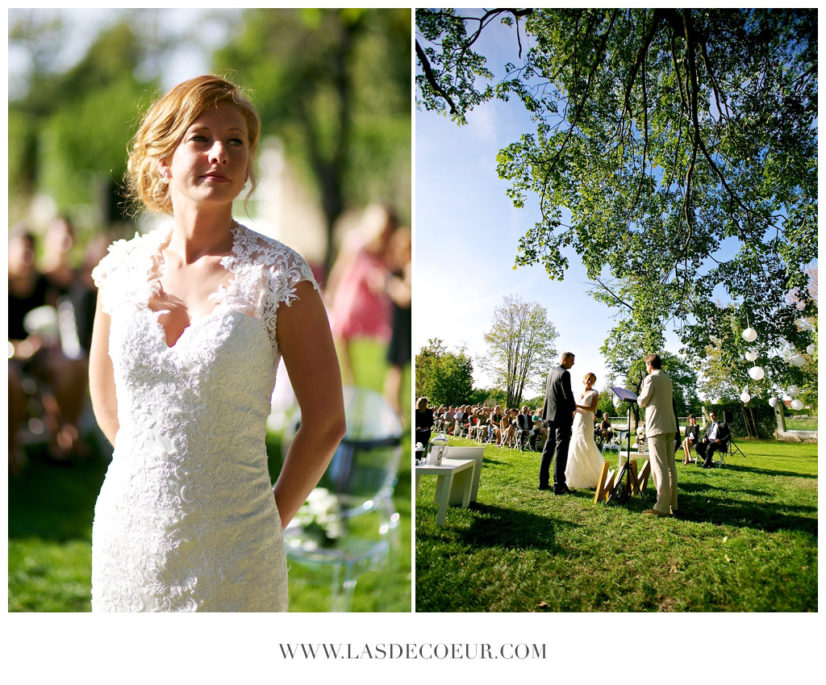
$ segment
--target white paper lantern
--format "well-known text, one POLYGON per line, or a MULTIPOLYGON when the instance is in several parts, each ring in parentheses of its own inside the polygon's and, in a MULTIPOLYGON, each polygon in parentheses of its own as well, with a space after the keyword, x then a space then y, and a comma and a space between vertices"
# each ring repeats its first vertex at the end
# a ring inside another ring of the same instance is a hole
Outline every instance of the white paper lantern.
POLYGON ((757 333, 755 329, 749 327, 742 332, 742 336, 745 341, 750 343, 755 341, 757 338, 757 333))
POLYGON ((796 367, 801 367, 805 362, 804 357, 798 353, 796 353, 791 356, 789 363, 796 367))
POLYGON ((769 403, 770 407, 775 408, 778 402, 778 400, 776 397, 772 397, 768 400, 768 405, 769 403))
POLYGON ((796 385, 792 385, 787 388, 787 394, 793 398, 796 397, 799 393, 799 389, 796 385))
POLYGON ((807 354, 812 355, 814 354, 816 350, 816 346, 812 343, 807 346, 806 350, 807 354))
POLYGON ((614 396, 612 401, 614 407, 618 407, 620 405, 621 401, 619 397, 615 395, 614 396))
POLYGON ((753 362, 757 359, 758 355, 756 351, 752 350, 749 350, 745 353, 745 357, 748 361, 753 362))
POLYGON ((743 392, 740 396, 740 400, 745 404, 749 402, 751 398, 750 394, 746 392, 743 392))
POLYGON ((791 408, 797 411, 798 411, 802 410, 804 405, 802 401, 798 399, 794 399, 791 404, 791 408))
POLYGON ((755 366, 748 370, 749 375, 753 380, 757 381, 761 380, 764 376, 764 371, 760 366, 755 366))

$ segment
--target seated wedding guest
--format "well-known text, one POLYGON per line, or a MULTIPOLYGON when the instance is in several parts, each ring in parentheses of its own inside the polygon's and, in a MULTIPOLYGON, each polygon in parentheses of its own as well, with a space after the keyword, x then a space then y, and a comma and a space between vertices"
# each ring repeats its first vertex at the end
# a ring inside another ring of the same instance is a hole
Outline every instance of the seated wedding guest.
POLYGON ((712 411, 710 415, 711 422, 707 428, 701 440, 696 444, 695 448, 699 456, 704 459, 703 468, 714 468, 713 455, 715 451, 724 449, 730 437, 730 430, 726 424, 718 422, 716 412, 712 411))
POLYGON ((433 411, 434 421, 434 428, 437 432, 441 432, 442 426, 443 416, 447 408, 443 405, 440 405, 439 408, 433 411))
POLYGON ((600 436, 602 437, 603 441, 607 442, 611 440, 614 434, 611 428, 611 424, 606 415, 603 415, 602 420, 600 423, 598 428, 600 436))
POLYGON ((474 439, 478 428, 481 409, 477 407, 472 407, 471 414, 468 422, 468 426, 467 437, 470 439, 474 439))
POLYGON ((534 436, 533 423, 529 407, 526 404, 521 410, 517 417, 518 432, 517 437, 520 447, 530 442, 530 441, 534 436))
POLYGON ((490 412, 489 408, 484 407, 479 410, 477 417, 477 422, 474 437, 477 441, 484 442, 488 434, 488 420, 490 412))
POLYGON ((689 414, 688 417, 689 424, 685 429, 685 438, 682 443, 682 447, 684 452, 684 459, 683 464, 688 464, 692 463, 690 452, 691 448, 699 443, 699 427, 696 422, 696 418, 693 414, 689 414))
POLYGON ((439 432, 447 434, 451 432, 453 428, 455 421, 454 417, 455 411, 455 407, 449 406, 442 416, 442 420, 439 432))
POLYGON ((517 410, 514 408, 510 408, 504 415, 500 425, 500 446, 506 447, 507 446, 513 447, 515 443, 515 437, 517 422, 517 410))
POLYGON ((77 272, 71 265, 69 259, 70 253, 74 243, 74 230, 68 218, 61 216, 55 219, 49 226, 45 234, 43 256, 41 262, 41 271, 58 297, 68 294, 77 277, 77 272))
POLYGON ((421 443, 426 453, 434 422, 433 410, 428 408, 428 397, 422 397, 417 400, 415 415, 415 443, 421 443))
POLYGON ((537 450, 537 445, 542 446, 547 438, 547 427, 545 426, 541 416, 541 407, 537 406, 532 412, 533 434, 531 437, 531 450, 537 450))
POLYGON ((493 411, 490 415, 488 421, 489 428, 488 441, 498 444, 501 430, 502 412, 500 406, 496 405, 493 411))

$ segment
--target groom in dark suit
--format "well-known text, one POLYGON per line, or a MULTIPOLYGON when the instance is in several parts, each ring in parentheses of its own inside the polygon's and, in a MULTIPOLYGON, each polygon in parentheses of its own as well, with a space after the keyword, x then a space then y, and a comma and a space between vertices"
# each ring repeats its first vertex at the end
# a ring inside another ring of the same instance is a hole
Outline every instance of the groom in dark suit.
POLYGON ((576 406, 572 391, 569 370, 574 364, 575 354, 568 352, 562 354, 560 364, 551 370, 547 377, 545 399, 542 418, 548 427, 548 433, 542 455, 539 478, 539 490, 549 490, 549 474, 551 462, 556 454, 556 461, 554 465, 554 494, 564 494, 572 492, 566 485, 565 472, 574 414, 576 406))

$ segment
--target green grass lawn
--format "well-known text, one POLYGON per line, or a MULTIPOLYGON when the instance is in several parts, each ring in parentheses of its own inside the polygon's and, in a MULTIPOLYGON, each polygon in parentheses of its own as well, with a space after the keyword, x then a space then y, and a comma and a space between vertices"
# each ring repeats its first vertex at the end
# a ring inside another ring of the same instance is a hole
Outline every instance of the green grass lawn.
MULTIPOLYGON (((89 611, 91 586, 91 528, 94 506, 106 469, 105 460, 93 457, 70 466, 55 465, 33 453, 29 464, 21 475, 9 478, 8 611, 89 611)), ((401 516, 399 545, 392 561, 379 571, 369 571, 360 576, 353 595, 352 611, 409 611, 411 576, 410 549, 410 460, 403 456, 393 503, 401 516)), ((331 572, 290 562, 290 611, 324 611, 329 609, 331 572)), ((354 360, 357 383, 380 392, 384 371, 381 346, 366 342, 356 346, 354 360)), ((268 438, 268 448, 273 452, 279 449, 278 435, 268 438)), ((403 443, 404 455, 410 454, 409 433, 403 443)), ((409 370, 405 375, 403 387, 409 388, 409 370)))
POLYGON ((785 425, 787 430, 816 431, 818 428, 818 420, 816 416, 785 416, 785 425))
MULTIPOLYGON (((817 611, 817 446, 764 441, 739 441, 745 455, 727 458, 727 468, 708 470, 678 463, 679 518, 662 519, 640 516, 654 502, 653 482, 649 481, 645 501, 634 497, 627 506, 594 505, 592 490, 559 497, 537 489, 540 454, 486 446, 478 502, 469 509, 449 508, 444 528, 435 527, 434 478, 423 478, 416 498, 416 610, 426 611, 817 611)), ((451 439, 451 444, 474 445, 464 439, 451 439)))

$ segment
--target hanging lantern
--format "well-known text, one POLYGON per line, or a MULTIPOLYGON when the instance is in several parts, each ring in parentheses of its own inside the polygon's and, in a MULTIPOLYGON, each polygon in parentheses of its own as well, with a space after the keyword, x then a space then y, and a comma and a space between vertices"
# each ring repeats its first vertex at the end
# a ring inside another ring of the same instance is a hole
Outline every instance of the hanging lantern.
POLYGON ((745 341, 750 343, 755 341, 757 338, 757 333, 755 329, 748 327, 742 332, 742 336, 745 341))
POLYGON ((756 351, 752 350, 749 350, 745 353, 745 357, 748 361, 753 362, 757 359, 758 355, 756 351))
POLYGON ((812 355, 814 354, 816 350, 816 346, 812 343, 807 346, 806 350, 807 354, 812 355))
POLYGON ((791 404, 791 408, 795 410, 795 411, 799 411, 803 409, 803 402, 799 399, 794 399, 791 404))
POLYGON ((787 392, 789 396, 793 398, 797 396, 800 392, 798 387, 794 385, 792 385, 787 388, 787 392))
POLYGON ((740 396, 740 400, 745 404, 749 402, 751 398, 750 394, 749 393, 744 391, 740 396))
POLYGON ((778 399, 775 397, 771 397, 768 401, 769 406, 773 408, 777 407, 778 399))
POLYGON ((798 353, 794 353, 791 357, 789 361, 793 366, 798 367, 802 367, 805 362, 804 357, 798 353))
POLYGON ((760 366, 755 366, 748 370, 749 375, 753 380, 757 381, 761 380, 764 376, 764 371, 760 366))
POLYGON ((614 407, 618 407, 622 403, 621 402, 620 398, 616 395, 615 394, 612 401, 614 407))

